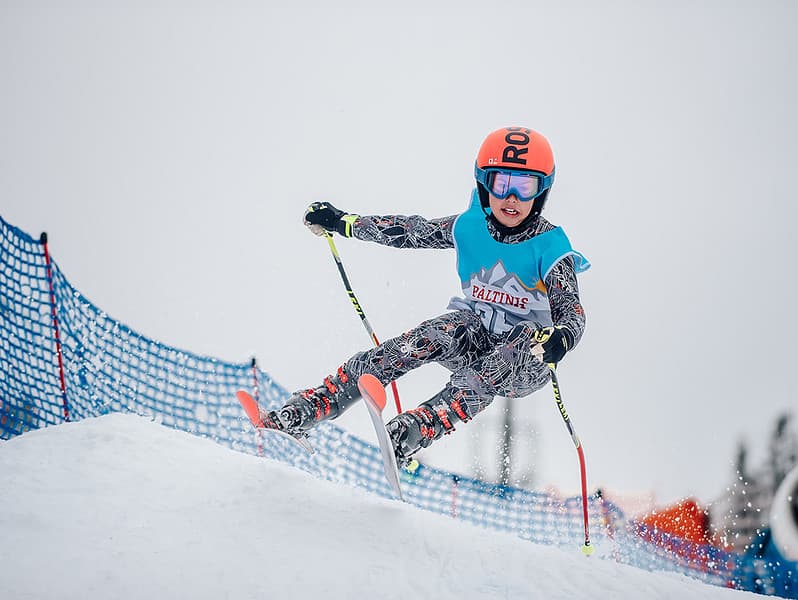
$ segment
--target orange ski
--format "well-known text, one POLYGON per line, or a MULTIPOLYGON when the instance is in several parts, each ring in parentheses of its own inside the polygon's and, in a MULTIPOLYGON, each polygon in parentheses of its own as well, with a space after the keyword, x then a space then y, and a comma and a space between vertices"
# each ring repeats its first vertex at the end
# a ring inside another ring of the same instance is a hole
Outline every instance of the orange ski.
POLYGON ((312 455, 315 451, 307 438, 307 434, 301 434, 293 435, 277 427, 273 421, 264 421, 261 410, 256 400, 250 394, 243 390, 237 390, 236 395, 253 426, 259 430, 273 432, 290 439, 312 455))
POLYGON ((382 419, 382 413, 386 403, 386 396, 385 389, 377 378, 369 374, 365 374, 358 379, 358 387, 368 409, 378 440, 381 452, 386 477, 392 489, 400 500, 404 500, 401 491, 398 468, 395 454, 384 423, 382 419))

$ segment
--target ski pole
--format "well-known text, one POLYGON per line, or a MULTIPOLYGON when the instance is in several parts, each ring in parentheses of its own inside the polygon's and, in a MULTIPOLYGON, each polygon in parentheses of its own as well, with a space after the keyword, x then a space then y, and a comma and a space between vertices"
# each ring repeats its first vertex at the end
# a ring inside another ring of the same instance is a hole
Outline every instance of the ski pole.
MULTIPOLYGON (((376 347, 380 343, 361 306, 355 295, 334 242, 332 234, 327 232, 325 235, 345 288, 356 312, 359 316, 367 332, 376 347)), ((395 381, 391 381, 392 392, 395 402, 397 414, 402 412, 398 391, 395 381)))
POLYGON ((564 406, 561 395, 558 379, 556 373, 556 363, 548 363, 551 373, 551 379, 554 396, 558 408, 577 450, 580 466, 582 501, 585 540, 581 551, 588 556, 593 553, 593 547, 590 543, 589 535, 588 512, 587 489, 585 460, 582 445, 574 429, 569 416, 564 406))

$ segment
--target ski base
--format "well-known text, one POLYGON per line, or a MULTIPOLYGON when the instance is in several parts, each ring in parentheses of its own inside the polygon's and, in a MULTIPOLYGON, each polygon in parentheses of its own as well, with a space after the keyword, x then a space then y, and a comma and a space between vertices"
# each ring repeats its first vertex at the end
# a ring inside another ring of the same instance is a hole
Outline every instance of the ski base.
POLYGON ((392 444, 382 418, 382 413, 386 404, 386 396, 385 389, 377 378, 367 373, 358 379, 358 387, 366 405, 379 442, 386 478, 392 489, 398 498, 404 501, 401 490, 397 463, 392 444))
POLYGON ((261 431, 273 432, 289 439, 311 455, 316 452, 307 438, 307 434, 296 435, 292 435, 276 427, 264 423, 258 403, 249 393, 243 390, 238 390, 236 395, 253 426, 261 431))

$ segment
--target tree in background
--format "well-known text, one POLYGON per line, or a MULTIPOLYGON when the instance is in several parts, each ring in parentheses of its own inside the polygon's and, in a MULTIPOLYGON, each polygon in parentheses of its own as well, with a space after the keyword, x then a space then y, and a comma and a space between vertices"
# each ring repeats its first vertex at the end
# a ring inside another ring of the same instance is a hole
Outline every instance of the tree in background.
POLYGON ((771 493, 775 493, 782 481, 798 462, 798 435, 795 430, 794 422, 790 413, 784 413, 777 420, 775 429, 770 441, 769 449, 771 481, 771 493))
POLYGON ((758 534, 768 526, 768 515, 775 491, 784 478, 798 462, 798 437, 790 413, 784 413, 778 417, 768 443, 768 457, 759 469, 752 469, 748 462, 748 448, 744 442, 739 443, 735 462, 736 478, 723 495, 712 504, 709 510, 711 527, 719 543, 739 552, 744 552, 758 534))

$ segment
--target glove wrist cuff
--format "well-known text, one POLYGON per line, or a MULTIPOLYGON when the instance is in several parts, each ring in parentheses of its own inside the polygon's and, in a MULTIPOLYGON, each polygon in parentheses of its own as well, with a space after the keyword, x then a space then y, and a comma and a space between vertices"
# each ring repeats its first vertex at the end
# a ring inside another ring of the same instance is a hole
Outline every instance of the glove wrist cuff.
POLYGON ((341 235, 348 238, 352 237, 353 233, 352 229, 355 222, 359 217, 359 215, 351 214, 347 214, 342 216, 336 225, 336 231, 341 235))
POLYGON ((561 327, 557 327, 561 333, 564 339, 563 338, 564 345, 566 352, 571 350, 574 345, 574 337, 570 330, 565 327, 559 326, 561 327))

